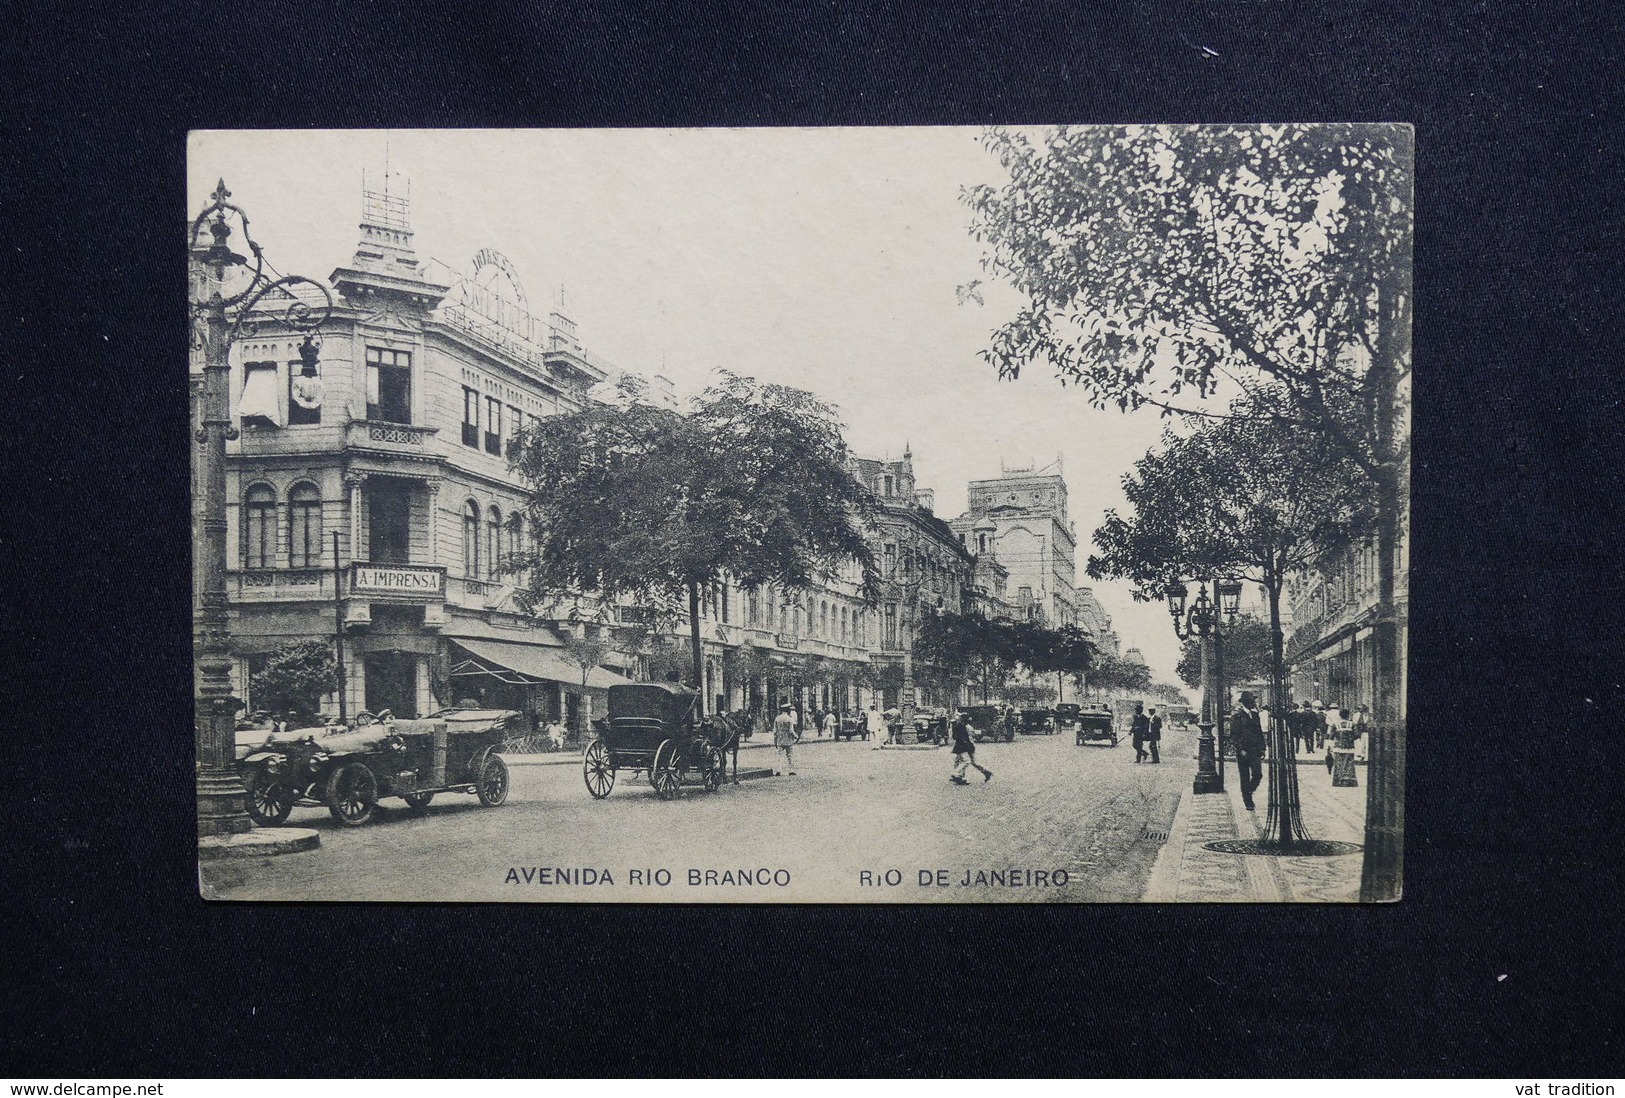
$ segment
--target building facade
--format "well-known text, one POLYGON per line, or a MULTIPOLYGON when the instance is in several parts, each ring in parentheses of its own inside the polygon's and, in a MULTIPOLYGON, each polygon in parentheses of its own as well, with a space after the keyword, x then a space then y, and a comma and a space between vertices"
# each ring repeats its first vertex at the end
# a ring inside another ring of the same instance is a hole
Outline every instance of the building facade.
POLYGON ((1075 530, 1067 515, 1067 489, 1058 463, 1042 470, 1006 469, 996 478, 970 481, 967 487, 967 511, 950 525, 963 546, 973 554, 991 552, 1008 571, 1012 600, 1018 607, 1030 608, 1029 615, 1053 627, 1078 623, 1075 590, 1075 530))
MULTIPOLYGON (((584 728, 612 683, 657 675, 661 654, 688 656, 686 616, 632 645, 643 611, 583 597, 524 613, 506 559, 524 537, 525 488, 508 464, 510 447, 521 428, 600 398, 621 372, 584 349, 573 322, 559 311, 533 317, 517 272, 497 251, 481 251, 462 272, 418 257, 404 200, 367 192, 353 260, 330 274, 336 306, 320 333, 319 359, 307 365, 298 352, 302 336, 269 310, 246 325, 232 348, 231 394, 240 437, 228 445, 228 582, 236 691, 254 709, 253 679, 272 653, 291 641, 318 639, 341 644, 345 667, 342 708, 419 716, 466 699, 584 728)), ((786 699, 805 709, 897 704, 902 650, 922 612, 961 608, 971 584, 971 559, 913 481, 911 454, 896 462, 853 460, 853 472, 874 490, 880 505, 874 550, 884 572, 885 598, 867 607, 855 562, 808 588, 747 590, 725 580, 706 591, 700 612, 706 707, 767 713, 786 699)), ((650 399, 676 406, 672 383, 660 376, 644 383, 650 399)), ((338 693, 319 700, 324 713, 341 711, 338 693)))
MULTIPOLYGON (((964 613, 968 597, 974 598, 974 558, 947 523, 933 514, 934 493, 916 485, 911 451, 906 448, 900 461, 860 458, 854 462, 854 474, 871 490, 877 502, 878 532, 874 552, 881 571, 882 595, 873 617, 878 627, 878 647, 871 657, 870 689, 885 706, 901 705, 903 700, 904 651, 912 646, 925 615, 940 612, 964 613)), ((958 685, 947 682, 937 667, 916 664, 913 668, 915 705, 948 706, 958 701, 958 685)))
MULTIPOLYGON (((1284 594, 1292 625, 1287 635, 1285 654, 1292 698, 1294 702, 1317 701, 1338 708, 1370 707, 1375 713, 1375 657, 1371 626, 1378 614, 1378 555, 1373 540, 1353 547, 1317 569, 1299 572, 1289 577, 1284 594)), ((1402 522, 1396 553, 1395 601, 1398 621, 1399 685, 1399 712, 1405 713, 1408 629, 1407 523, 1402 522)))
MULTIPOLYGON (((234 653, 239 694, 253 707, 252 678, 269 653, 292 639, 343 638, 346 707, 415 716, 466 698, 545 716, 579 719, 584 700, 620 677, 599 667, 584 669, 572 659, 567 634, 518 610, 505 561, 523 532, 521 487, 508 469, 508 450, 520 429, 542 417, 581 407, 590 387, 608 376, 576 340, 573 322, 556 311, 544 321, 529 314, 517 274, 500 254, 483 250, 461 277, 434 275, 415 253, 405 202, 366 192, 359 241, 352 261, 330 275, 337 306, 322 330, 319 364, 302 364, 295 335, 269 313, 232 347, 232 389, 241 435, 228 449, 228 555, 234 653)), ((328 712, 339 708, 336 694, 321 703, 328 712)))

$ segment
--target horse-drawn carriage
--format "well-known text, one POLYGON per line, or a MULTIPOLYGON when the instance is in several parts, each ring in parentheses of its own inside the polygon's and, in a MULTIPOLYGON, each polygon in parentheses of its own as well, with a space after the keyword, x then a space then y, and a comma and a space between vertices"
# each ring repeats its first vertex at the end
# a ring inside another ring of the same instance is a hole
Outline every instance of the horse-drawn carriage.
POLYGON ((608 691, 608 714, 595 723, 596 734, 583 754, 583 776, 588 791, 595 800, 607 797, 614 787, 617 771, 645 772, 660 799, 679 797, 683 783, 696 777, 707 792, 716 792, 726 776, 726 752, 738 734, 731 724, 719 718, 696 720, 697 696, 693 690, 671 683, 639 683, 611 686, 608 691))

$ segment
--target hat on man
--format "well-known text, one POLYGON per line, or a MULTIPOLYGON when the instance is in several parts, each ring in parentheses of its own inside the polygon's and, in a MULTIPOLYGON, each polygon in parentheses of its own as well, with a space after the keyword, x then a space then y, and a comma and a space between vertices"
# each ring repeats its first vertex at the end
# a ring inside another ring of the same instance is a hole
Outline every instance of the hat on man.
POLYGON ((1256 695, 1251 691, 1242 691, 1240 695, 1240 701, 1243 706, 1252 706, 1256 704, 1256 695))
POLYGON ((781 711, 787 711, 791 710, 792 706, 789 702, 783 702, 779 707, 781 711))

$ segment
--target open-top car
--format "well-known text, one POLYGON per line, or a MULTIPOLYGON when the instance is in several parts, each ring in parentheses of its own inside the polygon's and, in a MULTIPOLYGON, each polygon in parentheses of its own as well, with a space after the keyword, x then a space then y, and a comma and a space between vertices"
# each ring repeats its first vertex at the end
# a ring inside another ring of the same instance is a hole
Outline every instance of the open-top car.
POLYGON ((1055 713, 1050 709, 1039 707, 1025 707, 1017 714, 1017 727, 1022 734, 1033 735, 1052 735, 1056 729, 1055 713))
POLYGON ((1080 746, 1092 742, 1104 742, 1115 748, 1119 741, 1111 708, 1104 704, 1081 707, 1074 723, 1075 737, 1075 745, 1080 746))
POLYGON ((596 734, 583 753, 583 776, 588 791, 595 800, 609 796, 619 770, 646 772, 660 799, 677 798, 685 781, 696 776, 708 793, 720 789, 726 773, 726 752, 735 735, 733 729, 714 719, 696 720, 696 692, 674 683, 631 683, 609 687, 607 716, 595 723, 596 734))
POLYGON ((238 773, 248 793, 248 814, 262 827, 283 823, 296 805, 325 805, 335 820, 353 827, 368 822, 382 797, 399 796, 413 809, 424 810, 438 792, 474 793, 486 807, 503 804, 509 791, 509 770, 498 752, 507 734, 523 720, 517 711, 451 707, 419 720, 395 720, 388 714, 359 714, 354 723, 268 733, 256 744, 242 742, 255 733, 238 732, 238 773))
POLYGON ((856 713, 843 713, 839 719, 835 736, 836 740, 867 739, 872 733, 865 730, 862 717, 856 713))
POLYGON ((1014 740, 1014 730, 1006 720, 1003 710, 999 707, 988 705, 972 705, 963 709, 967 721, 971 728, 973 737, 979 741, 1000 741, 1009 742, 1014 740))
POLYGON ((949 737, 949 727, 950 719, 946 709, 935 707, 926 707, 916 710, 914 717, 914 726, 918 742, 939 744, 946 743, 949 737))

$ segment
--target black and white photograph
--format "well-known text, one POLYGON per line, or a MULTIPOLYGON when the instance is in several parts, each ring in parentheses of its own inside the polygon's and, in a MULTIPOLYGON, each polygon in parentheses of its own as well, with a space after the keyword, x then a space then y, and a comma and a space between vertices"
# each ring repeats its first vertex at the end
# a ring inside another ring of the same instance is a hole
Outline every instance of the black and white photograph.
POLYGON ((199 892, 205 900, 664 903, 1390 903, 1403 897, 1414 153, 1408 124, 1273 124, 509 130, 195 130, 186 151, 199 892))

